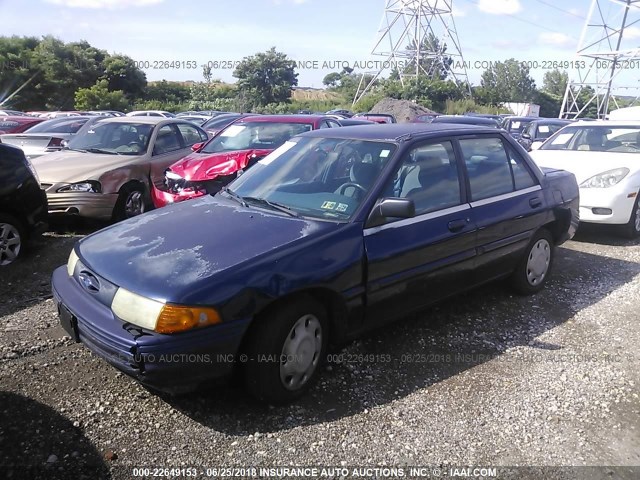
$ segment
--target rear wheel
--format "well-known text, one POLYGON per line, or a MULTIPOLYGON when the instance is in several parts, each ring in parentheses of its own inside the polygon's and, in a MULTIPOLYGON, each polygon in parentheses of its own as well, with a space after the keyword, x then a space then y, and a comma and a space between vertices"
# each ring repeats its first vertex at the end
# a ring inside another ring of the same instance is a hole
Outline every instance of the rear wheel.
POLYGON ((10 215, 0 214, 0 266, 5 266, 9 265, 18 259, 24 247, 24 242, 26 237, 22 225, 17 219, 10 215))
POLYGON ((544 286, 550 274, 553 264, 555 250, 553 238, 550 232, 545 229, 541 229, 536 233, 526 249, 526 253, 521 260, 518 266, 511 276, 512 285, 516 292, 525 295, 529 295, 540 291, 544 286))
POLYGON ((633 239, 640 237, 640 196, 637 195, 631 215, 628 223, 622 227, 623 229, 623 234, 626 238, 633 239))
POLYGON ((301 298, 274 311, 257 321, 250 331, 245 350, 247 357, 244 367, 244 379, 247 390, 258 399, 271 403, 279 404, 289 402, 297 398, 310 388, 316 378, 326 351, 328 336, 326 313, 322 305, 310 298, 301 298))
POLYGON ((145 195, 143 186, 139 184, 127 184, 121 188, 114 210, 113 217, 115 221, 123 220, 134 217, 143 213, 147 210, 145 195))

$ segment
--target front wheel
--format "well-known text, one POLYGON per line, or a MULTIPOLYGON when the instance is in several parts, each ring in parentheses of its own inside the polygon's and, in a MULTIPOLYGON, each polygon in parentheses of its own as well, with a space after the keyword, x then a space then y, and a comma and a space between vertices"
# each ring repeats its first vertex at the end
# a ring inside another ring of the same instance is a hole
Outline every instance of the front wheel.
POLYGON ((135 184, 128 184, 121 188, 114 210, 113 217, 115 221, 125 220, 141 214, 146 211, 146 207, 144 189, 141 185, 135 184))
POLYGON ((511 278, 513 287, 517 293, 528 295, 536 293, 543 288, 550 274, 553 264, 555 248, 553 239, 549 231, 545 229, 541 229, 535 235, 527 247, 526 252, 515 271, 513 273, 511 278))
POLYGON ((297 398, 310 388, 316 378, 326 352, 328 336, 326 313, 322 305, 310 298, 302 298, 289 304, 284 305, 257 321, 250 331, 245 350, 244 378, 247 391, 259 399, 274 404, 287 403, 297 398))
POLYGON ((22 224, 16 219, 9 215, 0 214, 0 267, 9 265, 18 259, 23 249, 25 236, 23 232, 22 224))
POLYGON ((626 238, 633 239, 640 237, 640 197, 637 194, 629 221, 626 225, 623 226, 623 234, 626 238))

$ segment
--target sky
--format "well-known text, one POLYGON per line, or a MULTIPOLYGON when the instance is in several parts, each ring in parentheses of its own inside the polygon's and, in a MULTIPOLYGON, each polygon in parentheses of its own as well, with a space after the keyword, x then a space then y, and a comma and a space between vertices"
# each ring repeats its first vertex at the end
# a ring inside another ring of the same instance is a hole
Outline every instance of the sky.
MULTIPOLYGON (((86 40, 94 46, 115 53, 126 54, 141 63, 149 81, 162 80, 202 80, 202 64, 210 63, 214 68, 213 77, 229 82, 235 81, 232 75, 234 67, 242 58, 274 47, 299 63, 298 86, 322 88, 324 75, 347 65, 352 66, 385 59, 371 54, 384 18, 385 0, 23 0, 0 0, 0 34, 38 36, 51 34, 65 41, 86 40)), ((469 80, 478 86, 481 74, 491 61, 503 61, 511 57, 528 63, 537 85, 541 86, 544 73, 553 67, 555 62, 569 62, 574 59, 592 0, 453 0, 453 14, 444 17, 455 24, 469 80)), ((600 0, 601 9, 614 20, 619 11, 619 0, 600 0)), ((640 28, 633 26, 628 31, 626 41, 635 48, 640 42, 640 28)), ((635 66, 631 65, 625 75, 637 83, 638 71, 631 71, 635 66)), ((438 22, 432 22, 436 35, 444 31, 438 22)), ((391 38, 398 39, 400 34, 394 29, 391 38)), ((434 5, 445 0, 428 0, 434 5)))

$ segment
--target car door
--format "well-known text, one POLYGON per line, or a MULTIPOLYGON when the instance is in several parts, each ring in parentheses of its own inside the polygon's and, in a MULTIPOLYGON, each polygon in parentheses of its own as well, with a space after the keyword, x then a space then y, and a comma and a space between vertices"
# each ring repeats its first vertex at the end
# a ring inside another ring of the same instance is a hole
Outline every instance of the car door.
POLYGON ((471 219, 471 207, 466 201, 459 162, 455 155, 452 140, 421 143, 408 150, 393 178, 386 187, 382 197, 410 198, 415 202, 416 216, 406 219, 390 219, 381 225, 364 228, 367 269, 366 291, 367 305, 366 324, 372 326, 400 316, 457 292, 465 287, 475 254, 475 226, 471 219))
POLYGON ((152 145, 151 154, 151 169, 150 167, 151 178, 156 187, 162 187, 164 179, 164 172, 169 166, 190 153, 190 149, 184 145, 183 137, 175 124, 165 124, 158 129, 152 145))
POLYGON ((500 135, 478 135, 459 139, 459 146, 468 178, 469 195, 471 202, 472 216, 477 226, 477 254, 474 272, 475 279, 480 283, 510 273, 516 265, 535 230, 540 227, 545 217, 543 205, 543 193, 538 180, 522 157, 511 144, 500 135))

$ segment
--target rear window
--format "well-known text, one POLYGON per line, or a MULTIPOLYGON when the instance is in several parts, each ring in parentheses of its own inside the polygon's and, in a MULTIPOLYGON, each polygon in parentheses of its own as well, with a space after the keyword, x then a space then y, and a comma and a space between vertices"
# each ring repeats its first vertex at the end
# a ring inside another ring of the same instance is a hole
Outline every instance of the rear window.
POLYGON ((81 128, 88 119, 81 119, 70 117, 70 118, 47 120, 33 127, 28 130, 29 133, 65 133, 74 134, 81 128))

